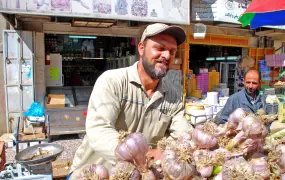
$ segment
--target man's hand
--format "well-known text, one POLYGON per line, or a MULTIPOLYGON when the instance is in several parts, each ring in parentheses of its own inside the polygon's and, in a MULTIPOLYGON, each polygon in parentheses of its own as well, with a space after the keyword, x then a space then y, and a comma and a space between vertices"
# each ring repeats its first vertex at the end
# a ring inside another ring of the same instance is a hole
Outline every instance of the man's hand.
POLYGON ((155 161, 157 160, 161 160, 162 151, 159 149, 150 149, 147 154, 148 159, 151 159, 155 161))
POLYGON ((157 179, 162 179, 164 178, 161 167, 161 161, 162 151, 159 149, 150 149, 147 154, 148 161, 149 160, 150 160, 148 165, 154 174, 157 179))

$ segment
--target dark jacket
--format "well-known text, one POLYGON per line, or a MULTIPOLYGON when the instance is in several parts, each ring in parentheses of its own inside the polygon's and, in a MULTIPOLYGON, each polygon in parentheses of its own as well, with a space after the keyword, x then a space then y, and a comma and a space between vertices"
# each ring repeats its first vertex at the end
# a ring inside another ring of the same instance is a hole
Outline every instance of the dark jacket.
POLYGON ((242 90, 230 96, 221 112, 220 122, 218 122, 222 124, 226 123, 228 119, 230 114, 236 109, 238 108, 242 108, 246 111, 252 113, 256 113, 257 111, 258 110, 262 108, 265 110, 266 106, 266 101, 265 103, 266 96, 264 95, 259 95, 257 96, 254 104, 252 104, 244 88, 242 90))

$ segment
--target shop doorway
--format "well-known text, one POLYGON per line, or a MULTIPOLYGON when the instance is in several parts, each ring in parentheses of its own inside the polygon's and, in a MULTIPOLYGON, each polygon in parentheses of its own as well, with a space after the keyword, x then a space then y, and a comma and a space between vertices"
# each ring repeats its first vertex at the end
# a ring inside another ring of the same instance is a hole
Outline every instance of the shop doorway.
POLYGON ((201 69, 205 69, 209 72, 215 70, 220 73, 220 82, 226 84, 227 88, 229 88, 229 95, 230 95, 238 91, 242 88, 242 74, 238 66, 240 60, 242 55, 242 48, 240 47, 215 46, 213 45, 197 45, 191 44, 189 47, 189 52, 190 58, 189 65, 189 69, 192 70, 194 74, 198 75, 201 73, 201 69))

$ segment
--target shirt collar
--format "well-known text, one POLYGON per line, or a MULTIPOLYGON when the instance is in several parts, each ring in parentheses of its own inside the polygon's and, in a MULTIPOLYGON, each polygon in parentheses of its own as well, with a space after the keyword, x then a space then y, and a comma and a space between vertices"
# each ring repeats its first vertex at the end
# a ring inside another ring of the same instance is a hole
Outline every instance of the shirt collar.
POLYGON ((131 83, 135 83, 141 85, 142 85, 141 80, 140 80, 137 68, 138 68, 138 62, 136 62, 131 66, 130 67, 131 73, 129 73, 129 80, 131 83))
MULTIPOLYGON (((142 86, 142 85, 138 72, 138 62, 136 62, 131 66, 130 67, 131 73, 129 75, 129 79, 130 83, 134 83, 138 85, 142 86)), ((163 93, 169 90, 167 89, 169 88, 166 82, 162 79, 160 79, 158 84, 157 87, 156 91, 162 92, 163 93)))
POLYGON ((255 94, 255 97, 254 98, 250 96, 247 92, 245 88, 244 87, 245 94, 248 99, 252 102, 255 102, 257 100, 259 95, 259 91, 257 90, 255 94))

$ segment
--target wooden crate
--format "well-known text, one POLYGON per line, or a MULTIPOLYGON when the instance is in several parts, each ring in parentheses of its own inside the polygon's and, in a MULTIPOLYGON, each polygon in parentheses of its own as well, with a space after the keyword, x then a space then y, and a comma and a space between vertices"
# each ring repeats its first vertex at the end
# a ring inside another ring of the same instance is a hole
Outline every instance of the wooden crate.
POLYGON ((66 178, 69 173, 72 163, 72 159, 59 159, 53 162, 52 163, 52 169, 53 179, 64 178, 66 178))

